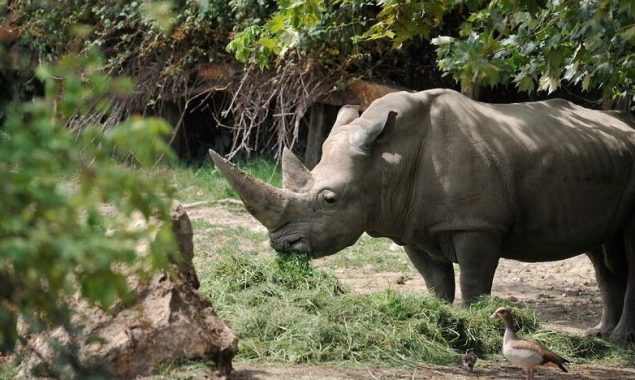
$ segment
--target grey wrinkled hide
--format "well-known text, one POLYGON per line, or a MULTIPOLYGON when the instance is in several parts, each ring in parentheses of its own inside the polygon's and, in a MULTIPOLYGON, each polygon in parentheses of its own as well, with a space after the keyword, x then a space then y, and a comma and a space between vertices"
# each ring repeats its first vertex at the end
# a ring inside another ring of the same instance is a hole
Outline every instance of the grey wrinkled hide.
MULTIPOLYGON (((386 236, 402 246, 433 292, 451 302, 455 292, 453 263, 459 263, 461 292, 466 303, 490 291, 495 270, 500 257, 532 262, 558 260, 587 252, 593 262, 604 301, 602 321, 591 333, 618 339, 634 339, 635 332, 635 230, 633 221, 635 202, 635 134, 631 116, 590 110, 560 99, 539 102, 496 105, 476 102, 452 90, 429 90, 417 93, 398 92, 378 99, 360 116, 355 108, 343 108, 323 148, 322 160, 309 173, 288 149, 284 151, 283 166, 285 189, 277 189, 253 180, 239 192, 248 209, 269 229, 272 247, 281 251, 305 251, 316 257, 330 255, 354 243, 364 231, 373 236, 386 236), (275 193, 264 204, 261 194, 275 193), (272 209, 283 211, 264 217, 272 209)), ((243 174, 213 152, 209 152, 215 163, 234 187, 243 174)))

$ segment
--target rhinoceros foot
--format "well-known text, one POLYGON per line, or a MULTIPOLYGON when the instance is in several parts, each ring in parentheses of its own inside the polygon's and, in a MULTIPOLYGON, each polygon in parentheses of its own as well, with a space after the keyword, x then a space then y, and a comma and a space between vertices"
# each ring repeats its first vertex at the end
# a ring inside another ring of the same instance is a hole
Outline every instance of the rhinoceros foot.
POLYGON ((635 328, 628 328, 625 326, 617 324, 619 325, 609 334, 608 338, 614 341, 630 343, 635 343, 635 328))
POLYGON ((609 337, 614 329, 615 325, 610 325, 603 323, 601 323, 596 326, 590 329, 585 332, 585 335, 591 337, 596 337, 604 339, 610 338, 609 337))

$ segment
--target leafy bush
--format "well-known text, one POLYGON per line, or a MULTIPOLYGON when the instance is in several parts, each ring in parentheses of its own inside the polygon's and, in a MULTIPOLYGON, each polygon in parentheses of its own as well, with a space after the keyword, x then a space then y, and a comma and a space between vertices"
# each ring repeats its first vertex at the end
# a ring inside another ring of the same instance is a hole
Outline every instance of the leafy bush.
POLYGON ((0 339, 3 350, 11 347, 16 337, 15 319, 20 314, 36 328, 68 323, 68 299, 76 296, 105 308, 127 295, 126 277, 115 266, 137 264, 129 270, 140 275, 147 274, 162 266, 173 242, 169 215, 172 191, 164 179, 138 177, 134 165, 151 165, 161 156, 170 156, 170 150, 162 138, 170 128, 166 123, 158 119, 130 118, 106 133, 89 126, 78 133, 72 133, 65 127, 72 117, 93 112, 108 112, 111 97, 127 95, 132 86, 130 81, 120 78, 111 78, 102 71, 103 63, 99 54, 91 52, 82 56, 65 56, 55 65, 38 67, 36 76, 44 83, 45 96, 7 107, 6 120, 0 130, 0 209, 4 221, 0 224, 0 339), (141 242, 149 242, 147 257, 140 261, 136 250, 141 242), (140 216, 144 225, 132 228, 130 220, 140 216), (122 165, 121 160, 127 161, 131 166, 122 165))

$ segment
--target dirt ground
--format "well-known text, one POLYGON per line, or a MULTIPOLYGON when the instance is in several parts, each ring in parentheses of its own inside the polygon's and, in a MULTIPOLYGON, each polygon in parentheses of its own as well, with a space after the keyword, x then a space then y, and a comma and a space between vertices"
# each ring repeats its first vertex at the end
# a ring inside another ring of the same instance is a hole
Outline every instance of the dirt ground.
MULTIPOLYGON (((224 380, 344 380, 411 379, 415 380, 430 379, 454 379, 463 380, 494 379, 524 379, 525 375, 523 371, 504 362, 487 361, 478 363, 477 368, 471 373, 457 367, 427 366, 420 366, 414 369, 358 368, 350 368, 327 366, 274 365, 238 363, 234 364, 234 371, 224 380)), ((596 365, 588 365, 580 364, 570 367, 570 373, 564 373, 551 367, 540 369, 535 375, 535 380, 544 380, 551 379, 556 380, 577 379, 618 380, 635 379, 635 368, 604 367, 596 365)), ((180 372, 178 379, 220 379, 210 369, 195 369, 186 373, 180 372)), ((158 377, 154 376, 150 380, 165 380, 173 378, 164 376, 158 377)))
MULTIPOLYGON (((601 303, 592 265, 584 254, 567 260, 543 263, 525 263, 502 259, 496 273, 492 294, 504 298, 508 298, 525 303, 536 311, 540 322, 544 328, 579 336, 599 322, 601 311, 601 303)), ((406 379, 470 379, 474 378, 497 379, 515 379, 524 378, 524 373, 506 362, 480 361, 474 373, 469 373, 459 367, 426 366, 415 370, 364 368, 343 368, 327 366, 289 366, 236 363, 235 370, 230 379, 406 379)), ((417 291, 425 291, 424 281, 414 269, 410 273, 380 272, 362 268, 355 271, 348 270, 335 271, 340 280, 356 293, 365 293, 390 288, 417 291)), ((562 373, 556 368, 539 368, 535 379, 635 379, 635 367, 623 368, 595 365, 573 364, 570 373, 562 373)), ((238 209, 228 210, 222 207, 198 208, 187 211, 192 219, 213 215, 217 223, 263 231, 263 227, 246 213, 238 209)), ((461 299, 457 286, 457 302, 461 299)), ((394 244, 390 249, 402 249, 394 244)), ((321 265, 319 259, 316 264, 321 265)))
MULTIPOLYGON (((522 370, 504 363, 492 362, 480 363, 480 365, 472 374, 460 368, 433 366, 426 366, 407 370, 367 368, 340 368, 324 366, 284 366, 245 365, 241 364, 237 365, 234 372, 228 379, 232 380, 273 380, 304 379, 336 380, 349 379, 354 380, 377 379, 457 379, 461 380, 492 379, 524 379, 525 375, 522 370)), ((535 375, 535 380, 558 379, 589 379, 616 380, 635 379, 635 369, 581 365, 572 366, 570 373, 564 373, 552 368, 540 368, 535 375)))
MULTIPOLYGON (((554 262, 526 263, 505 259, 501 259, 495 276, 492 295, 525 303, 536 311, 541 324, 550 330, 580 335, 597 324, 601 314, 601 303, 592 265, 584 254, 570 259, 554 262)), ((368 293, 387 288, 401 289, 411 291, 425 291, 426 287, 422 277, 414 269, 411 273, 363 271, 353 272, 336 270, 339 279, 356 293, 368 293)), ((457 273, 457 304, 461 300, 457 273)), ((395 249, 402 248, 395 245, 395 249)))

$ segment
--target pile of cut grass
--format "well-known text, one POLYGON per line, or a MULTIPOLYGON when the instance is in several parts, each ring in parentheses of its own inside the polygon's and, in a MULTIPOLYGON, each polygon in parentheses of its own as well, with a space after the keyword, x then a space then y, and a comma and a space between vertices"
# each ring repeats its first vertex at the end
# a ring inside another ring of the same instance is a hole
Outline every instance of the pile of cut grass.
POLYGON ((225 256, 212 263, 200 287, 211 299, 219 315, 228 321, 240 339, 240 359, 257 362, 353 364, 380 366, 413 366, 419 363, 448 364, 457 363, 464 352, 473 351, 480 357, 500 356, 504 325, 488 318, 497 307, 508 306, 514 311, 521 335, 538 339, 574 362, 609 359, 613 363, 627 363, 633 361, 627 349, 598 339, 574 337, 541 330, 533 311, 521 306, 511 305, 500 299, 485 299, 466 309, 455 307, 437 299, 422 294, 402 293, 391 290, 365 295, 357 295, 347 292, 333 275, 312 266, 308 258, 300 256, 275 257, 262 254, 225 256))

